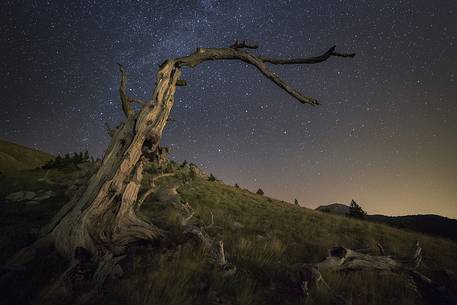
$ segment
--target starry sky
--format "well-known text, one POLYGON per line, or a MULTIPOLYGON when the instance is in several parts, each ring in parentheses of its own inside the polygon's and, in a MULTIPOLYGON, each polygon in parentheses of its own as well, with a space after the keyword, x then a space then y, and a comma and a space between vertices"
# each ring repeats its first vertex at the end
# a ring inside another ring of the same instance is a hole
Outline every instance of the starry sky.
POLYGON ((393 215, 432 213, 457 218, 457 3, 453 1, 396 0, 376 1, 212 1, 64 1, 4 1, 0 5, 0 54, 1 80, 0 137, 12 141, 56 154, 84 150, 101 157, 109 142, 104 123, 116 126, 123 118, 118 95, 119 77, 117 63, 123 63, 129 75, 130 94, 139 98, 150 98, 158 65, 168 58, 187 55, 198 47, 228 47, 237 39, 258 43, 261 47, 254 53, 280 57, 296 57, 320 54, 335 44, 339 52, 357 52, 355 59, 332 58, 318 65, 275 66, 271 69, 304 93, 321 101, 319 108, 300 104, 247 64, 233 61, 204 63, 196 68, 182 71, 188 87, 178 87, 172 117, 177 120, 167 126, 162 145, 170 147, 173 159, 193 162, 227 183, 235 183, 254 191, 261 187, 268 196, 290 201, 297 198, 301 205, 312 208, 335 202, 347 203, 353 198, 371 214, 378 213, 393 215))

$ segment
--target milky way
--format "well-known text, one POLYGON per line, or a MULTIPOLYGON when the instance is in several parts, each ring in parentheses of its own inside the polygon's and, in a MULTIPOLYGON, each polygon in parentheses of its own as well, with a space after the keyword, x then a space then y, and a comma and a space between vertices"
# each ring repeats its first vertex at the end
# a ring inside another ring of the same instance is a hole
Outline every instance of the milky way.
POLYGON ((354 198, 370 213, 400 214, 437 213, 457 218, 457 88, 455 80, 457 71, 457 4, 452 1, 127 1, 3 1, 0 5, 1 29, 0 60, 2 89, 0 119, 0 137, 57 154, 88 149, 94 155, 101 156, 109 141, 104 124, 117 125, 123 118, 118 95, 119 77, 117 63, 123 63, 129 74, 130 95, 145 99, 151 95, 158 65, 167 58, 186 55, 199 47, 227 47, 237 39, 259 43, 258 54, 282 57, 294 57, 319 54, 335 44, 340 52, 357 52, 355 59, 333 58, 319 65, 272 67, 274 71, 304 93, 321 101, 322 106, 312 107, 300 104, 261 75, 252 67, 240 62, 211 62, 183 72, 189 86, 178 89, 172 116, 175 120, 166 128, 163 146, 170 146, 173 158, 193 162, 229 183, 237 183, 252 190, 261 187, 267 195, 291 201, 296 197, 302 205, 310 207, 333 202, 347 202, 354 198))

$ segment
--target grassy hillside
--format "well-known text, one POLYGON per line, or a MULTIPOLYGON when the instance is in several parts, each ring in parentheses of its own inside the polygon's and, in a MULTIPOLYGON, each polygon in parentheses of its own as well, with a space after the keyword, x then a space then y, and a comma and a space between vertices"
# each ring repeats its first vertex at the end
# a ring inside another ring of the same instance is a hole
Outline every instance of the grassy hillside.
MULTIPOLYGON (((438 215, 429 214, 423 215, 388 216, 384 215, 371 215, 369 214, 364 216, 364 220, 382 223, 404 229, 431 235, 444 237, 452 240, 457 241, 457 220, 438 215)), ((350 212, 349 206, 341 203, 335 203, 333 204, 320 206, 315 210, 327 213, 340 215, 349 216, 350 212)))
POLYGON ((44 165, 48 161, 54 157, 47 153, 34 149, 29 148, 24 146, 6 141, 0 139, 0 172, 10 172, 16 170, 32 169, 44 165))
MULTIPOLYGON (((238 269, 234 275, 227 276, 211 267, 206 253, 182 232, 179 212, 170 204, 158 202, 154 195, 144 202, 140 212, 144 217, 164 230, 165 238, 146 247, 132 247, 122 265, 125 273, 118 281, 108 282, 104 290, 104 300, 93 301, 102 304, 234 304, 304 304, 301 296, 296 293, 290 268, 294 263, 315 263, 327 256, 327 249, 338 244, 353 249, 369 249, 376 254, 376 243, 382 243, 387 253, 402 256, 408 253, 416 240, 421 241, 425 260, 420 268, 424 274, 456 291, 457 254, 457 244, 446 239, 436 238, 390 227, 385 225, 318 212, 273 199, 202 177, 188 178, 183 167, 173 166, 178 177, 166 177, 159 181, 160 186, 181 185, 178 189, 181 198, 191 204, 198 219, 209 224, 214 215, 214 225, 207 230, 212 239, 224 241, 228 259, 238 269)), ((43 188, 56 190, 58 196, 35 206, 22 206, 1 201, 0 228, 4 234, 0 242, 3 252, 0 258, 0 264, 16 251, 34 239, 30 232, 46 223, 66 200, 63 187, 42 184, 36 178, 45 175, 43 170, 34 170, 25 175, 11 177, 2 181, 11 191, 43 188)), ((430 304, 422 300, 413 283, 403 274, 368 272, 356 272, 345 274, 323 274, 331 287, 355 305, 396 304, 430 304)), ((37 303, 56 303, 36 301, 50 296, 42 291, 54 289, 52 279, 65 268, 65 263, 53 256, 46 255, 32 267, 34 273, 21 286, 21 296, 37 303)), ((305 304, 328 304, 327 291, 321 288, 316 291, 306 300, 305 304)), ((64 179, 69 173, 50 171, 49 179, 64 179)), ((65 300, 65 304, 71 304, 71 300, 65 300)), ((146 173, 145 186, 149 179, 146 173)))
MULTIPOLYGON (((421 270, 426 274, 433 275, 437 281, 445 281, 447 277, 440 274, 445 269, 457 271, 455 256, 457 252, 457 244, 444 239, 431 237, 390 227, 385 225, 323 213, 255 194, 247 190, 240 189, 220 183, 198 178, 178 189, 183 199, 190 202, 200 217, 208 223, 213 213, 216 226, 210 232, 215 239, 224 241, 231 261, 239 269, 234 279, 218 279, 212 285, 218 295, 234 304, 300 304, 296 297, 290 294, 288 266, 302 262, 315 263, 323 259, 331 246, 340 245, 353 249, 372 249, 372 253, 377 253, 376 242, 383 244, 387 253, 399 256, 408 254, 415 240, 419 240, 423 246, 424 260, 421 270)), ((408 278, 403 275, 368 272, 350 274, 325 274, 329 285, 355 304, 422 304, 420 298, 408 278)), ((172 264, 183 265, 178 271, 170 276, 165 287, 159 286, 159 292, 155 286, 151 286, 152 294, 165 299, 164 304, 172 303, 173 296, 164 296, 160 293, 164 291, 188 291, 179 304, 198 304, 192 299, 195 294, 195 279, 201 271, 191 267, 202 259, 197 256, 186 263, 178 260, 164 261, 163 270, 172 268, 172 264), (186 282, 180 281, 181 277, 195 278, 186 282)), ((148 202, 143 207, 144 213, 159 224, 164 223, 173 223, 175 212, 171 206, 162 206, 158 203, 148 202)), ((328 304, 324 289, 322 295, 316 294, 308 300, 308 304, 328 304)), ((167 182, 172 183, 173 178, 169 178, 167 182)))

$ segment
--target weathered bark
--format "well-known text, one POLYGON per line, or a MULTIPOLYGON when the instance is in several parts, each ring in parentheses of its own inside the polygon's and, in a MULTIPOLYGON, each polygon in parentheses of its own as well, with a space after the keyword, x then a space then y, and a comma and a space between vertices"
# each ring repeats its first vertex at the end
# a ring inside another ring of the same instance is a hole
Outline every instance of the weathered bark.
POLYGON ((169 115, 174 103, 174 94, 177 86, 185 85, 185 81, 180 80, 182 67, 194 67, 205 61, 214 60, 240 60, 253 65, 265 76, 302 103, 314 105, 318 105, 317 100, 303 95, 269 70, 266 63, 279 64, 311 64, 328 60, 331 56, 346 57, 353 57, 354 54, 336 54, 334 46, 321 56, 297 59, 276 59, 258 56, 242 50, 244 48, 256 48, 256 46, 236 42, 231 48, 200 48, 188 56, 167 60, 161 65, 157 74, 155 90, 150 101, 145 101, 129 97, 127 93, 127 78, 124 68, 120 65, 121 79, 119 91, 123 111, 126 116, 126 121, 114 130, 108 129, 112 138, 99 169, 90 179, 82 191, 63 207, 49 224, 42 230, 39 242, 24 250, 10 262, 9 267, 15 264, 22 264, 33 256, 34 248, 51 242, 61 254, 72 258, 76 249, 83 249, 92 255, 91 261, 103 272, 95 272, 94 279, 104 280, 107 275, 102 266, 111 266, 124 251, 129 244, 138 240, 152 240, 161 236, 161 231, 135 215, 135 206, 145 198, 138 199, 143 174, 143 168, 148 159, 153 159, 157 154, 164 127, 169 119, 169 115), (140 110, 135 112, 131 103, 140 104, 140 110))
MULTIPOLYGON (((152 103, 142 108, 138 113, 134 113, 127 106, 123 107, 127 117, 126 122, 115 132, 110 146, 97 173, 91 178, 83 195, 69 202, 43 231, 43 235, 51 235, 58 250, 62 253, 71 257, 76 247, 83 247, 93 253, 98 257, 103 257, 109 252, 120 253, 127 244, 138 239, 153 239, 159 236, 158 230, 135 216, 133 208, 136 202, 142 179, 143 166, 146 161, 142 151, 145 141, 149 142, 151 152, 156 150, 173 103, 173 96, 175 89, 175 84, 181 72, 171 62, 164 65, 158 73, 157 84, 152 103)), ((121 88, 126 85, 122 83, 121 88)))
POLYGON ((298 280, 305 297, 309 295, 312 290, 322 283, 327 290, 330 296, 332 296, 334 304, 351 304, 346 300, 331 289, 322 276, 321 272, 337 272, 370 271, 405 273, 411 277, 418 288, 419 293, 428 301, 432 301, 433 304, 438 304, 442 305, 453 304, 457 301, 457 296, 444 287, 439 286, 426 276, 421 273, 417 270, 422 260, 422 249, 417 241, 412 251, 408 256, 401 258, 396 258, 386 255, 383 247, 378 243, 377 245, 380 255, 374 255, 364 254, 357 251, 338 246, 329 250, 329 256, 322 261, 316 264, 303 264, 295 266, 298 273, 298 280))

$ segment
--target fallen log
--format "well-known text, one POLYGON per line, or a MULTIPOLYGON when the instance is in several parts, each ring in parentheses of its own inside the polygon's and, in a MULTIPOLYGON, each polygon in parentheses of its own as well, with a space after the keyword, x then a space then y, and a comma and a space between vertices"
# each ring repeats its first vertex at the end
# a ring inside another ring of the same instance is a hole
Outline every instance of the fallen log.
POLYGON ((296 271, 298 274, 299 285, 305 297, 309 296, 313 290, 322 284, 328 291, 333 303, 341 305, 351 303, 331 289, 324 279, 321 272, 341 272, 372 271, 404 273, 411 277, 423 298, 427 303, 435 305, 446 305, 457 304, 457 296, 445 287, 439 285, 417 270, 422 260, 422 248, 417 240, 410 255, 402 258, 396 258, 386 255, 383 247, 378 242, 377 246, 381 255, 374 255, 366 254, 340 246, 333 247, 329 250, 329 254, 325 259, 318 263, 314 264, 301 264, 296 266, 296 271))

